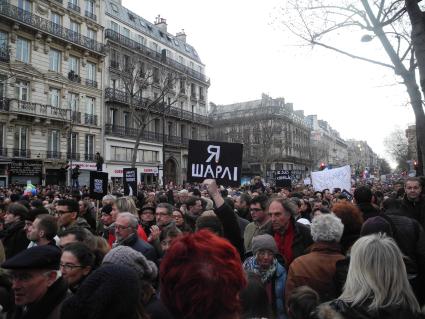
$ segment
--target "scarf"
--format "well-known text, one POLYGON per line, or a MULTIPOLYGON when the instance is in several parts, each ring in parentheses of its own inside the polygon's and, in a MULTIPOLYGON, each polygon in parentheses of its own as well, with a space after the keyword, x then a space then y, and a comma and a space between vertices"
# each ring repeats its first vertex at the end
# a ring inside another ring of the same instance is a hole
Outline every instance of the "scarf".
POLYGON ((255 256, 253 256, 246 259, 243 265, 243 268, 247 271, 253 272, 254 273, 260 276, 260 278, 263 284, 265 284, 270 281, 274 275, 276 271, 277 265, 277 260, 275 257, 270 267, 267 269, 263 269, 258 265, 257 260, 255 256))

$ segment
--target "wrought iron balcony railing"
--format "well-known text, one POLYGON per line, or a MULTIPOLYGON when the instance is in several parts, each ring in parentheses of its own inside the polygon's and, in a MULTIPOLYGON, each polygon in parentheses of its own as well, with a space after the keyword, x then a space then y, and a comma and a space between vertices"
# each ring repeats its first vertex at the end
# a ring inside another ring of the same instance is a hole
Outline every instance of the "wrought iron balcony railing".
POLYGON ((47 105, 14 99, 11 99, 9 105, 9 111, 11 112, 31 115, 44 117, 51 118, 56 120, 65 121, 70 121, 68 109, 47 105))
POLYGON ((2 62, 6 62, 6 63, 10 62, 10 53, 8 48, 4 46, 0 47, 0 61, 2 62))
POLYGON ((68 9, 70 9, 79 13, 81 12, 81 8, 77 5, 70 2, 68 2, 68 9))
POLYGON ((98 87, 98 82, 94 80, 86 79, 85 83, 87 84, 85 85, 96 88, 98 87))
POLYGON ((84 116, 84 123, 88 125, 95 125, 96 127, 97 123, 97 115, 85 113, 84 116))
POLYGON ((96 15, 95 14, 90 12, 86 10, 85 12, 85 16, 91 19, 96 21, 97 19, 96 15))
POLYGON ((105 29, 105 35, 106 39, 109 39, 122 45, 132 49, 136 50, 149 57, 177 69, 182 72, 187 74, 192 77, 204 82, 208 82, 208 78, 203 74, 181 63, 163 55, 161 53, 151 49, 146 46, 127 37, 111 29, 105 29))
POLYGON ((53 36, 57 37, 67 42, 71 42, 99 54, 104 54, 104 47, 102 43, 100 43, 80 34, 44 18, 5 2, 0 2, 0 16, 5 17, 41 31, 53 36))
POLYGON ((70 71, 68 74, 68 79, 73 82, 77 83, 81 83, 81 77, 73 71, 70 71))

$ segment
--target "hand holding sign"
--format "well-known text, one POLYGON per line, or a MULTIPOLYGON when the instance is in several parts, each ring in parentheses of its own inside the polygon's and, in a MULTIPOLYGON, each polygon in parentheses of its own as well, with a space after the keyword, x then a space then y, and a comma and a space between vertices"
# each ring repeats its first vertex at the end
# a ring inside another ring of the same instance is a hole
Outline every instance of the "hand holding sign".
POLYGON ((224 200, 222 197, 217 184, 215 180, 213 179, 205 179, 202 184, 207 186, 207 190, 211 198, 214 202, 217 208, 222 206, 224 204, 224 200))

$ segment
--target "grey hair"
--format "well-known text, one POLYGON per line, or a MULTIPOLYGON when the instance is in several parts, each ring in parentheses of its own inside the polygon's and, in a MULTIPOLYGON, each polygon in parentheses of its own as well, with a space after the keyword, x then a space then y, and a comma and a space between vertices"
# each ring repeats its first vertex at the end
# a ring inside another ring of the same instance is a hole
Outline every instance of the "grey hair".
POLYGON ((322 214, 314 217, 310 226, 311 235, 314 242, 322 241, 327 242, 339 242, 343 234, 344 226, 340 219, 333 214, 322 214))
POLYGON ((280 203, 284 209, 284 212, 290 215, 294 218, 297 214, 297 206, 295 203, 288 199, 284 199, 280 197, 273 197, 268 201, 267 206, 267 212, 269 208, 269 205, 270 207, 271 203, 276 202, 280 203))
POLYGON ((108 194, 104 196, 103 195, 102 201, 110 201, 115 202, 116 200, 116 196, 108 194))
POLYGON ((172 215, 173 210, 173 206, 171 204, 167 203, 160 203, 155 207, 158 208, 165 208, 167 209, 167 213, 168 215, 172 215))
POLYGON ((346 282, 344 286, 343 291, 339 299, 352 304, 352 306, 359 305, 369 299, 371 302, 368 307, 371 312, 382 307, 388 307, 396 305, 409 309, 415 313, 420 312, 420 308, 410 285, 408 281, 407 274, 401 251, 393 239, 382 234, 375 234, 359 238, 352 247, 350 263, 346 282))
POLYGON ((139 222, 138 223, 138 218, 133 214, 129 212, 122 212, 124 213, 119 213, 118 217, 123 217, 128 218, 129 222, 129 225, 135 230, 137 230, 139 222))

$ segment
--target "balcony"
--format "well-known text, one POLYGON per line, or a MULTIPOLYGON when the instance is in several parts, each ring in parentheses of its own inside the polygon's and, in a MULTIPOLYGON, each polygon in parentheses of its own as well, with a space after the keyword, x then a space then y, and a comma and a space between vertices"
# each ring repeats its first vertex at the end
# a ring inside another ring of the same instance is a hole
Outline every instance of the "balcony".
MULTIPOLYGON (((190 121, 202 124, 209 124, 208 117, 198 114, 187 111, 180 108, 171 106, 170 108, 165 108, 166 116, 173 116, 173 117, 190 121)), ((105 99, 114 102, 122 103, 128 105, 129 101, 128 95, 123 91, 118 90, 111 88, 105 88, 105 99)), ((149 106, 149 110, 154 113, 161 114, 164 110, 162 104, 158 104, 154 106, 149 106)), ((151 101, 148 99, 144 99, 141 103, 139 98, 135 100, 143 107, 146 107, 151 101)))
POLYGON ((98 85, 97 81, 92 80, 88 79, 86 79, 85 84, 86 82, 86 86, 91 86, 89 87, 97 88, 98 86, 98 85))
POLYGON ((0 61, 2 62, 6 62, 6 63, 10 62, 10 54, 8 48, 3 46, 3 47, 0 48, 0 61))
POLYGON ((119 70, 120 67, 120 63, 117 61, 111 60, 110 63, 110 69, 114 69, 119 70))
POLYGON ((0 16, 9 18, 14 21, 18 21, 22 24, 28 27, 36 29, 52 36, 57 37, 66 42, 70 42, 84 48, 95 52, 104 55, 104 48, 103 44, 97 42, 87 37, 54 23, 51 21, 21 9, 13 5, 4 2, 0 4, 0 16))
POLYGON ((85 16, 95 21, 97 20, 97 18, 95 14, 90 12, 86 10, 85 12, 85 16))
POLYGON ((70 71, 68 74, 68 79, 72 82, 77 83, 81 83, 81 77, 73 71, 70 71))
POLYGON ((29 149, 21 149, 13 148, 12 151, 12 155, 13 157, 17 157, 30 158, 31 157, 31 153, 29 149))
POLYGON ((6 98, 0 98, 0 111, 9 111, 9 109, 10 99, 6 98))
POLYGON ((62 121, 69 121, 69 110, 58 107, 25 101, 13 99, 10 99, 9 110, 11 112, 22 114, 35 116, 39 116, 45 118, 51 118, 55 120, 62 121))
POLYGON ((84 160, 87 161, 94 161, 95 155, 96 154, 90 153, 85 153, 84 156, 84 160))
POLYGON ((66 159, 68 160, 72 160, 79 161, 80 159, 80 154, 75 152, 67 152, 66 155, 66 159))
POLYGON ((91 114, 89 114, 85 113, 84 116, 84 124, 89 125, 93 125, 97 126, 97 115, 91 114))
POLYGON ((72 10, 79 13, 81 12, 81 10, 79 6, 74 4, 70 2, 68 2, 68 9, 72 10))
POLYGON ((163 63, 180 71, 198 80, 205 82, 209 81, 205 75, 172 59, 168 57, 164 58, 161 53, 151 49, 146 46, 127 37, 122 35, 115 31, 111 29, 105 29, 105 38, 115 42, 124 46, 131 49, 136 50, 140 52, 144 55, 159 62, 163 63))

